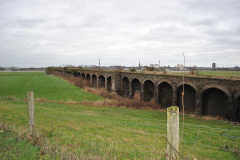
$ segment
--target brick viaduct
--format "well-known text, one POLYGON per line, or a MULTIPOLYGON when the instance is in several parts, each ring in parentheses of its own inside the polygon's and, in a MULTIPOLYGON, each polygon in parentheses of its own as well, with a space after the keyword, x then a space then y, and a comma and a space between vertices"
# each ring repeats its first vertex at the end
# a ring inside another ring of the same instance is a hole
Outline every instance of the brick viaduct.
MULTIPOLYGON (((175 75, 153 74, 135 72, 113 71, 94 70, 80 69, 76 72, 72 73, 70 69, 57 68, 54 70, 67 74, 71 74, 86 80, 90 81, 91 86, 96 87, 104 87, 108 91, 117 92, 119 95, 132 97, 136 91, 140 91, 142 99, 145 101, 149 101, 153 98, 160 107, 179 106, 182 111, 182 99, 183 81, 183 77, 175 75)), ((192 114, 201 115, 205 115, 218 116, 230 119, 239 121, 240 117, 240 80, 226 79, 202 77, 197 77, 185 76, 184 88, 185 92, 184 100, 185 104, 185 111, 192 114)))

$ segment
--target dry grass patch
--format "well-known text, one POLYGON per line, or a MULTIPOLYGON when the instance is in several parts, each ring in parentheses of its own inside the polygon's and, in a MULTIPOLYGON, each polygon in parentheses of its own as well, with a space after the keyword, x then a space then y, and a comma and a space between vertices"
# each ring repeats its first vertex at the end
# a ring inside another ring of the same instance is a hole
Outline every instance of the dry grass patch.
POLYGON ((67 81, 81 88, 85 88, 82 90, 105 98, 110 99, 111 100, 95 101, 83 101, 80 103, 69 101, 65 102, 68 104, 78 104, 94 106, 106 106, 110 107, 114 106, 124 108, 132 108, 144 110, 157 110, 162 109, 160 104, 156 103, 154 99, 153 99, 149 102, 145 102, 141 100, 141 95, 139 91, 135 93, 133 98, 119 96, 116 92, 110 92, 105 90, 105 88, 94 88, 90 87, 90 82, 85 80, 80 79, 82 78, 72 76, 68 74, 63 74, 59 72, 55 72, 52 74, 67 81))

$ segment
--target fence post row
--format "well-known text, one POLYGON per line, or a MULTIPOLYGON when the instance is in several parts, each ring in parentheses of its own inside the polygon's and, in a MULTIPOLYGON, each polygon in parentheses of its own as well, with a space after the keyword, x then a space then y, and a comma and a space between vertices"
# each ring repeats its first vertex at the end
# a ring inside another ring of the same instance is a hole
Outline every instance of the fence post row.
POLYGON ((167 147, 166 160, 173 160, 171 159, 178 160, 179 158, 179 139, 179 110, 178 106, 172 106, 168 108, 167 109, 167 147))
POLYGON ((27 91, 28 101, 28 111, 29 127, 29 135, 32 136, 34 135, 34 95, 33 91, 29 91, 28 93, 27 91))

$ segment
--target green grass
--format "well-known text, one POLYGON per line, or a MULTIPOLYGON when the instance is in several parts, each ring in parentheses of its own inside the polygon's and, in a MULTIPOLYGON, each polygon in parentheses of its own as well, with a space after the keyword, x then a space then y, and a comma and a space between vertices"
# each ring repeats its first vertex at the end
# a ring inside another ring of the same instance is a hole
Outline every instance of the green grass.
POLYGON ((206 75, 221 76, 240 76, 240 71, 199 71, 199 75, 206 75))
MULTIPOLYGON (((3 142, 4 148, 9 147, 9 152, 0 152, 0 158, 9 155, 18 158, 18 153, 14 154, 17 149, 23 150, 29 148, 25 146, 31 146, 33 151, 26 151, 26 153, 31 152, 33 157, 40 159, 134 159, 165 159, 166 139, 165 140, 166 132, 167 116, 166 112, 155 111, 137 110, 127 108, 105 107, 85 106, 73 104, 72 105, 62 104, 55 102, 43 102, 35 101, 35 128, 38 137, 42 135, 41 144, 34 149, 31 141, 24 140, 24 145, 20 145, 18 141, 7 142, 3 142), (44 155, 38 153, 44 151, 44 155), (15 148, 12 146, 20 146, 15 148)), ((233 126, 232 124, 215 120, 205 120, 192 118, 188 115, 185 116, 184 138, 183 146, 185 155, 192 159, 193 157, 207 159, 240 159, 237 155, 240 149, 240 140, 237 138, 221 137, 221 133, 233 126), (233 149, 237 151, 236 154, 233 149)), ((19 99, 10 99, 4 98, 0 100, 0 122, 8 126, 8 130, 10 130, 16 138, 23 136, 27 138, 28 128, 28 117, 26 101, 19 99)), ((52 79, 53 88, 59 88, 55 86, 69 85, 70 88, 74 86, 57 78, 43 74, 38 74, 31 73, 35 76, 44 77, 52 79)), ((45 80, 45 83, 36 83, 37 79, 31 81, 37 91, 42 90, 49 80, 45 80)), ((225 134, 230 136, 239 137, 240 128, 236 127, 225 134)), ((18 73, 22 78, 21 84, 27 83, 31 79, 31 74, 27 72, 26 77, 18 73)), ((12 89, 12 93, 23 90, 25 92, 25 85, 21 90, 21 85, 15 88, 8 85, 12 89)), ((67 94, 68 87, 62 87, 60 92, 67 94)), ((89 94, 78 88, 71 92, 82 92, 82 94, 89 94)), ((35 158, 29 157, 24 153, 20 155, 26 155, 26 160, 35 158)), ((50 96, 46 99, 51 99, 51 94, 44 94, 50 96)), ((73 99, 74 95, 70 94, 69 98, 73 99)), ((7 77, 17 77, 14 74, 7 77)), ((8 138, 3 138, 7 140, 11 138, 11 134, 8 138)), ((0 126, 0 130, 6 131, 0 126)), ((180 122, 180 132, 182 126, 180 122)), ((7 85, 10 80, 5 82, 7 85)), ((182 121, 182 115, 179 120, 182 121)), ((15 78, 14 83, 18 80, 15 78)))
MULTIPOLYGON (((119 159, 165 159, 164 155, 166 146, 166 141, 163 136, 166 135, 166 112, 155 111, 137 110, 127 108, 105 107, 84 106, 42 102, 36 102, 35 107, 35 124, 38 135, 44 135, 47 131, 54 130, 45 136, 45 139, 48 149, 40 148, 48 155, 53 152, 53 155, 58 155, 62 157, 68 156, 68 158, 78 157, 80 159, 96 158, 107 159, 112 159, 116 156, 119 159), (55 147, 56 149, 51 149, 55 147)), ((220 134, 233 126, 228 123, 215 120, 202 120, 191 118, 188 114, 185 118, 184 138, 185 140, 183 144, 186 155, 190 155, 190 158, 196 157, 216 159, 237 159, 234 153, 228 149, 224 150, 225 145, 231 149, 239 150, 240 146, 239 139, 233 139, 225 137, 221 137, 220 134)), ((27 112, 26 102, 22 100, 4 99, 0 101, 1 111, 0 115, 3 123, 8 125, 11 130, 19 131, 19 128, 27 132, 28 117, 27 112)), ((229 131, 226 135, 235 136, 239 136, 240 128, 233 128, 239 132, 233 131, 229 131)))
POLYGON ((38 146, 35 146, 30 143, 29 142, 27 139, 19 136, 15 133, 11 131, 7 130, 5 130, 0 132, 0 159, 18 159, 22 160, 29 159, 38 159, 41 157, 47 157, 42 155, 41 156, 41 152, 38 146))
MULTIPOLYGON (((213 76, 224 76, 229 77, 240 76, 240 71, 200 71, 199 70, 198 75, 213 76)), ((171 74, 183 75, 185 73, 182 71, 176 72, 172 71, 171 72, 167 72, 171 74)), ((190 72, 188 71, 186 71, 185 74, 190 75, 190 72)), ((195 73, 194 75, 196 75, 195 73)))
POLYGON ((28 91, 33 91, 34 93, 34 97, 42 99, 43 97, 48 100, 55 101, 62 101, 62 98, 64 102, 69 101, 75 101, 80 102, 83 100, 87 101, 91 101, 104 100, 104 98, 97 96, 93 94, 87 93, 83 91, 79 88, 69 83, 62 80, 51 75, 46 75, 45 73, 41 72, 4 72, 0 73, 0 97, 6 97, 8 96, 23 99, 28 91))

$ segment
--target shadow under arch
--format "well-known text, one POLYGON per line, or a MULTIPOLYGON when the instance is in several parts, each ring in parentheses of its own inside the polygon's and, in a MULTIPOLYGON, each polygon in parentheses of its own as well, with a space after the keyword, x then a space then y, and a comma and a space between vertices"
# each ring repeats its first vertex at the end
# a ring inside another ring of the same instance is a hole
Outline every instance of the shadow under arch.
MULTIPOLYGON (((184 87, 184 111, 186 111, 188 113, 195 113, 196 105, 196 88, 195 88, 191 85, 187 83, 187 85, 185 82, 184 87)), ((177 87, 177 106, 179 107, 180 111, 183 111, 183 84, 182 84, 177 87)))
POLYGON ((112 85, 112 81, 111 76, 108 76, 107 79, 107 91, 111 91, 112 85))
POLYGON ((94 73, 92 76, 92 87, 97 87, 97 77, 94 73))
POLYGON ((153 82, 150 80, 145 80, 143 83, 143 99, 145 102, 149 102, 153 97, 154 99, 154 90, 155 86, 153 82))
POLYGON ((89 81, 90 81, 90 74, 87 73, 86 76, 86 80, 89 81))
POLYGON ((134 80, 133 78, 131 83, 132 91, 132 95, 134 98, 134 96, 137 91, 141 92, 141 83, 139 79, 138 78, 134 78, 134 80))
POLYGON ((240 94, 237 99, 236 97, 236 112, 235 110, 236 118, 236 119, 239 123, 240 119, 240 94))
POLYGON ((214 85, 208 85, 204 87, 203 87, 201 91, 202 105, 202 114, 204 115, 219 116, 224 118, 228 118, 229 114, 228 102, 230 97, 230 92, 224 88, 220 86, 214 85))
POLYGON ((161 81, 158 85, 158 103, 161 104, 161 107, 166 108, 166 107, 170 107, 172 104, 173 90, 173 86, 166 81, 161 81))
POLYGON ((105 77, 102 75, 101 74, 98 78, 98 87, 101 88, 105 88, 105 77))
POLYGON ((85 73, 82 73, 81 75, 81 79, 84 80, 85 80, 85 73))
POLYGON ((122 96, 129 96, 129 80, 125 75, 122 79, 122 96))

